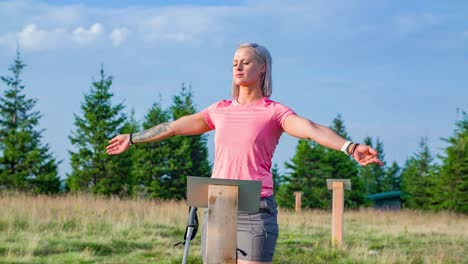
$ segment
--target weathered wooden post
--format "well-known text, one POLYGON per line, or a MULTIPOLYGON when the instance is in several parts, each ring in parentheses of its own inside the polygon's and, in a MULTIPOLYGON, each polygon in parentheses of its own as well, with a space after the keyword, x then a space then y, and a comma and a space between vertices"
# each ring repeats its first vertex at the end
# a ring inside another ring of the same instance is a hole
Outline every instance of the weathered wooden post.
POLYGON ((261 181, 220 179, 201 177, 187 176, 187 202, 189 206, 195 207, 208 208, 208 212, 206 226, 205 252, 203 258, 205 264, 235 264, 237 251, 237 220, 238 210, 250 212, 258 212, 260 203, 261 181))
POLYGON ((301 211, 301 198, 302 192, 294 192, 295 196, 295 211, 296 213, 300 213, 301 211))
POLYGON ((207 254, 206 258, 207 264, 236 264, 237 234, 237 221, 238 199, 238 186, 209 185, 208 190, 208 215, 206 241, 207 254))
POLYGON ((341 247, 343 243, 343 222, 344 200, 344 190, 351 190, 351 184, 349 179, 327 179, 327 188, 333 191, 332 210, 332 245, 335 247, 341 247))

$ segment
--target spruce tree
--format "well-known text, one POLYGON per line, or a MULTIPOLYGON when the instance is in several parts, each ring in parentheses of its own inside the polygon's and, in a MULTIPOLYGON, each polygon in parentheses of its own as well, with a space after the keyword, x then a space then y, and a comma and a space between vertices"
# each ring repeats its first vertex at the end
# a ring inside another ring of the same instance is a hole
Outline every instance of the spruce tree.
POLYGON ((434 178, 436 167, 433 163, 433 158, 428 146, 426 138, 422 138, 420 142, 420 148, 418 152, 406 160, 404 169, 401 176, 402 180, 402 190, 407 194, 405 204, 406 208, 425 209, 431 208, 434 200, 434 178))
POLYGON ((39 130, 38 127, 41 116, 39 112, 34 110, 37 100, 28 98, 24 92, 25 87, 21 79, 21 74, 26 65, 21 60, 19 50, 13 64, 9 69, 12 75, 1 77, 1 81, 7 86, 2 97, 0 99, 0 189, 14 189, 24 191, 32 191, 38 193, 57 193, 60 189, 61 181, 58 176, 57 169, 58 164, 50 151, 48 144, 41 144, 43 130, 39 130))
POLYGON ((277 163, 274 163, 274 164, 271 170, 273 181, 274 188, 273 190, 275 195, 278 192, 279 188, 279 187, 283 181, 283 178, 279 171, 279 169, 277 163))
POLYGON ((277 201, 280 206, 290 208, 294 207, 294 192, 298 191, 303 192, 302 201, 302 206, 309 208, 330 208, 331 192, 327 189, 326 182, 327 176, 326 172, 330 170, 329 164, 323 162, 326 152, 325 148, 314 142, 302 139, 300 139, 296 148, 296 152, 291 161, 285 163, 285 167, 289 170, 288 174, 284 176, 284 182, 280 187, 276 197, 277 201))
MULTIPOLYGON (((135 163, 134 172, 138 185, 138 191, 141 195, 156 198, 170 198, 170 193, 166 192, 170 185, 170 181, 166 181, 169 164, 169 158, 171 154, 171 150, 169 144, 169 140, 164 140, 160 141, 143 143, 136 146, 134 158, 135 163)), ((156 101, 145 116, 143 124, 143 129, 145 130, 162 123, 170 121, 171 116, 169 111, 162 109, 161 104, 156 101)))
POLYGON ((389 187, 384 184, 388 181, 385 179, 386 175, 385 171, 386 167, 385 156, 383 147, 383 143, 377 138, 374 146, 372 137, 365 137, 363 143, 375 149, 379 154, 379 159, 384 163, 384 167, 377 164, 370 164, 366 166, 361 167, 360 172, 360 176, 364 183, 365 188, 364 189, 366 195, 373 194, 381 192, 389 191, 389 187))
POLYGON ((468 114, 463 111, 462 114, 462 119, 456 122, 456 128, 452 137, 443 140, 449 144, 445 151, 445 156, 441 156, 442 164, 436 183, 437 182, 436 194, 437 204, 436 208, 450 210, 464 213, 468 213, 468 114))
MULTIPOLYGON (((167 174, 160 178, 160 182, 165 186, 161 198, 166 198, 181 199, 185 198, 186 190, 186 176, 192 176, 209 177, 211 174, 211 167, 208 161, 208 151, 206 145, 206 135, 194 135, 192 136, 176 136, 169 139, 170 155, 168 161, 167 174)), ((173 97, 173 101, 169 111, 170 111, 173 121, 184 116, 196 113, 196 109, 193 100, 193 95, 191 87, 187 88, 182 84, 180 93, 173 97)))
POLYGON ((383 191, 399 191, 401 188, 401 167, 394 161, 391 166, 387 167, 385 174, 386 175, 384 180, 382 184, 386 188, 388 188, 383 191))
MULTIPOLYGON (((363 196, 364 185, 362 179, 358 175, 358 164, 354 159, 345 155, 341 152, 330 149, 327 149, 325 162, 329 164, 327 173, 327 178, 340 179, 350 179, 351 183, 351 190, 345 192, 345 206, 352 208, 356 208, 360 206, 364 203, 364 194, 363 196)), ((339 113, 334 119, 330 128, 342 137, 348 140, 352 140, 347 133, 342 117, 339 113)))
POLYGON ((107 155, 105 149, 108 144, 108 140, 114 136, 123 132, 123 128, 126 122, 126 116, 122 111, 124 107, 122 103, 112 105, 111 100, 113 95, 110 91, 113 80, 113 76, 106 76, 102 67, 100 73, 99 80, 93 81, 90 90, 84 97, 84 101, 81 106, 82 113, 79 115, 75 114, 75 124, 76 128, 69 137, 71 144, 75 147, 76 151, 70 151, 72 172, 68 175, 67 184, 71 191, 82 191, 108 195, 126 195, 128 194, 133 181, 130 174, 131 168, 128 163, 129 154, 125 154, 114 156, 107 155))

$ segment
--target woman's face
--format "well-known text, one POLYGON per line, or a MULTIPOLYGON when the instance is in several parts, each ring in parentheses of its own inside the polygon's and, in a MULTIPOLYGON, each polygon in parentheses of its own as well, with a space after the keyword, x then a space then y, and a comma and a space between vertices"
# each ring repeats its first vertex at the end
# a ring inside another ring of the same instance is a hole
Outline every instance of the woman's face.
POLYGON ((241 86, 250 86, 258 82, 261 78, 261 74, 264 74, 265 70, 265 64, 259 62, 256 57, 254 51, 250 48, 240 48, 235 52, 233 60, 233 79, 236 85, 241 86))

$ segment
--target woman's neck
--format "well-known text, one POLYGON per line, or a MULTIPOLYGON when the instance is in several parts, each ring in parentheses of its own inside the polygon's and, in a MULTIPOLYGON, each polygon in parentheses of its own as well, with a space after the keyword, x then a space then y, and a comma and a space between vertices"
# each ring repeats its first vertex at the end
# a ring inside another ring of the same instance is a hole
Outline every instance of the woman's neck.
POLYGON ((258 86, 254 88, 249 87, 245 86, 240 86, 239 89, 239 94, 237 100, 238 103, 242 105, 245 104, 249 104, 254 102, 258 100, 263 97, 263 93, 260 87, 258 86))

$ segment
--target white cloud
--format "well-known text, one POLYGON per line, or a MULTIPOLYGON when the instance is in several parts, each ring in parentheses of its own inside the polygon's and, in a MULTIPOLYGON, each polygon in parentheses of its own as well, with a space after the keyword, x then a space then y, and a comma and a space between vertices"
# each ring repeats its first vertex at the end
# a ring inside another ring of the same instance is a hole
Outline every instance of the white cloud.
POLYGON ((23 49, 29 51, 36 51, 43 50, 52 49, 56 48, 63 39, 67 33, 63 29, 59 28, 49 31, 40 28, 35 24, 28 24, 19 32, 14 33, 10 32, 0 38, 0 44, 2 44, 15 48, 17 44, 23 49))
POLYGON ((74 42, 79 44, 82 45, 86 45, 91 43, 98 39, 104 32, 104 30, 103 25, 99 23, 94 23, 88 30, 82 27, 79 27, 74 30, 71 37, 74 42))
POLYGON ((127 28, 123 27, 124 28, 117 28, 112 31, 109 35, 109 37, 112 42, 112 44, 114 47, 118 47, 124 42, 127 37, 129 33, 129 31, 127 28))

